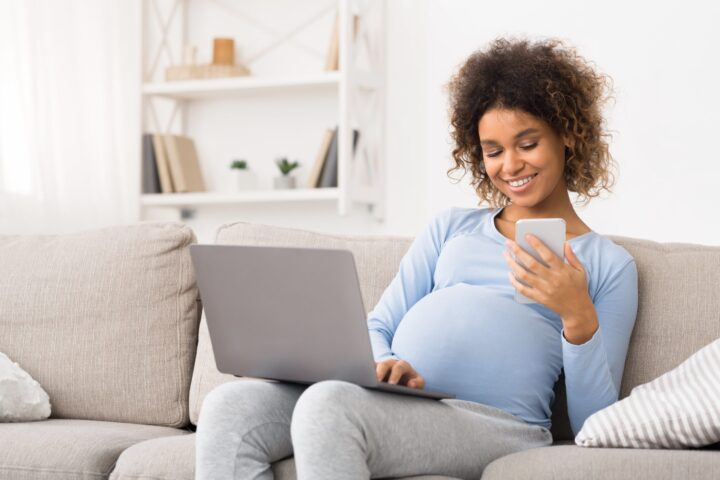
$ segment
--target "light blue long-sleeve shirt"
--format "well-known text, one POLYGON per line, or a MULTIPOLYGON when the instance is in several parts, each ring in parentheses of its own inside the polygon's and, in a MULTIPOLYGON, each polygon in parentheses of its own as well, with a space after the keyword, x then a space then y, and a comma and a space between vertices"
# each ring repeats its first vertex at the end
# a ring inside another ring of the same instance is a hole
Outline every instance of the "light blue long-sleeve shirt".
POLYGON ((494 406, 511 413, 530 423, 550 427, 551 405, 554 399, 553 387, 564 367, 569 418, 573 432, 577 433, 588 416, 618 400, 619 389, 630 337, 636 317, 638 292, 636 264, 632 256, 623 248, 596 232, 590 232, 567 240, 584 267, 588 278, 588 290, 598 316, 599 327, 591 339, 576 346, 563 337, 561 316, 541 304, 520 304, 513 299, 515 290, 508 278, 509 267, 502 255, 507 239, 496 228, 494 218, 502 208, 465 208, 453 207, 438 213, 415 239, 402 259, 397 273, 367 318, 375 361, 396 357, 408 361, 426 381, 426 388, 454 393, 457 398, 494 406))

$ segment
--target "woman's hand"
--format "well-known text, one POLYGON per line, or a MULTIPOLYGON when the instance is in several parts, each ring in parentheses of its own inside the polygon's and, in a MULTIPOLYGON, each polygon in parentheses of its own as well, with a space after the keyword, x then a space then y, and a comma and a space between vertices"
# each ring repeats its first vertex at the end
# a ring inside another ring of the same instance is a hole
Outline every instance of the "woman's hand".
POLYGON ((568 241, 564 242, 565 256, 570 263, 566 263, 536 237, 528 234, 527 239, 531 246, 536 250, 547 266, 541 263, 511 240, 507 240, 508 247, 525 268, 519 264, 505 250, 503 254, 511 269, 509 275, 510 281, 520 293, 554 311, 562 317, 566 338, 574 343, 582 343, 592 337, 598 325, 596 313, 588 291, 587 275, 583 266, 572 250, 568 241), (518 279, 528 285, 523 285, 518 279))
POLYGON ((420 389, 424 388, 425 384, 423 377, 419 375, 407 361, 392 359, 387 359, 380 362, 376 362, 376 372, 378 381, 386 381, 391 384, 398 384, 420 389), (388 376, 387 380, 384 379, 388 376))

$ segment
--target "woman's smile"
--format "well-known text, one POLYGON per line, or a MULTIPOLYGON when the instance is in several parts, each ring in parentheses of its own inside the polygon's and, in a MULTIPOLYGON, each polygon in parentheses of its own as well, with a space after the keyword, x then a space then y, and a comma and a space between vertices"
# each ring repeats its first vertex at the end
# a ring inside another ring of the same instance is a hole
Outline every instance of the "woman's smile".
POLYGON ((529 176, 524 177, 516 180, 509 181, 505 181, 512 192, 517 193, 521 193, 526 191, 531 188, 535 178, 538 174, 536 173, 529 176))

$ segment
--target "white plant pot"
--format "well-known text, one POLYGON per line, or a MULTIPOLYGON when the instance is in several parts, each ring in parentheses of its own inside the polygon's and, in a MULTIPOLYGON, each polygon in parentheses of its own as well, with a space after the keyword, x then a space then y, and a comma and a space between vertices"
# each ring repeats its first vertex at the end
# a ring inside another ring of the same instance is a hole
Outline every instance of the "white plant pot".
POLYGON ((236 177, 236 184, 239 191, 253 190, 257 189, 258 183, 257 175, 253 171, 246 169, 234 169, 236 177))
POLYGON ((290 189, 295 188, 296 184, 296 180, 294 176, 286 175, 282 175, 274 178, 274 189, 290 189))

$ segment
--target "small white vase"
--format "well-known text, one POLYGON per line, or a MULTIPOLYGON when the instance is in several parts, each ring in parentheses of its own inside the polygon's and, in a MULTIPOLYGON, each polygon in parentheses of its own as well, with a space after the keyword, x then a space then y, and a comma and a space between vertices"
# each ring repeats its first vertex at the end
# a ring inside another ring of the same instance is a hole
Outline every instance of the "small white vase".
POLYGON ((239 191, 256 190, 258 183, 256 174, 252 171, 248 169, 235 169, 236 181, 237 187, 239 191))
POLYGON ((296 184, 296 180, 294 176, 286 175, 282 175, 274 178, 274 189, 290 189, 295 188, 296 184))

